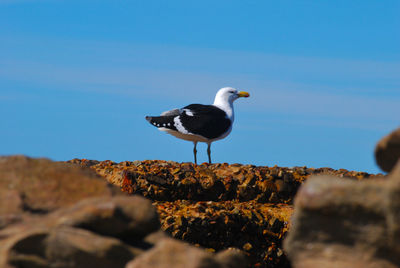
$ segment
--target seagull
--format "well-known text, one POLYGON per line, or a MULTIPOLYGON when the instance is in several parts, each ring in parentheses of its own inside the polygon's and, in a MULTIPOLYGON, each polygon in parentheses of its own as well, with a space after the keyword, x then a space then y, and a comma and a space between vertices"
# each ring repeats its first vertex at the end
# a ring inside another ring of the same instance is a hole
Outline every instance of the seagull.
POLYGON ((234 113, 233 102, 240 97, 250 97, 249 93, 244 91, 239 91, 231 87, 225 87, 220 89, 217 93, 213 105, 191 104, 180 109, 174 109, 164 112, 159 116, 146 116, 145 119, 151 124, 160 130, 172 135, 183 140, 192 141, 194 145, 193 151, 195 164, 197 164, 197 152, 196 147, 198 142, 203 142, 208 144, 207 151, 209 163, 211 164, 211 143, 215 141, 220 140, 228 136, 231 132, 234 119, 234 113))

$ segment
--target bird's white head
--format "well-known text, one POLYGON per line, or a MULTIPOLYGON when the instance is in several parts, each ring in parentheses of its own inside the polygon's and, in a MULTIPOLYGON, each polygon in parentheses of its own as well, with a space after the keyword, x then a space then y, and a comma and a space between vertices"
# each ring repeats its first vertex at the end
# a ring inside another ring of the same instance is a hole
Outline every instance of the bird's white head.
POLYGON ((249 93, 247 92, 235 90, 237 89, 230 87, 223 87, 225 88, 221 88, 217 93, 215 98, 214 105, 223 105, 227 103, 231 104, 237 99, 241 97, 249 97, 249 93))
POLYGON ((225 111, 229 119, 233 122, 234 119, 233 102, 237 99, 241 97, 249 97, 249 93, 242 91, 238 91, 235 89, 231 87, 225 87, 220 89, 217 93, 214 101, 214 105, 225 111))

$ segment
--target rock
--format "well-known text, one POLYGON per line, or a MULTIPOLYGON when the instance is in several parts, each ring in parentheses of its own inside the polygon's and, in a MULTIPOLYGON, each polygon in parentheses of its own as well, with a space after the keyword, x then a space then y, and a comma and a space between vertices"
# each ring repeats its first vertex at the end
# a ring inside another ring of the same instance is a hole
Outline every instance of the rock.
MULTIPOLYGON (((289 168, 273 167, 259 167, 247 165, 177 163, 169 161, 148 161, 120 162, 75 159, 66 163, 59 163, 44 159, 36 159, 20 156, 0 157, 0 267, 124 267, 128 262, 141 268, 159 262, 192 267, 246 267, 249 261, 253 267, 289 267, 288 261, 282 250, 282 240, 291 225, 292 201, 300 185, 314 174, 327 174, 352 177, 351 185, 361 179, 382 177, 360 172, 325 168, 317 169, 302 167, 289 168), (138 196, 128 196, 99 177, 95 172, 130 194, 140 194, 153 202, 138 196), (175 240, 170 237, 186 241, 197 247, 175 240)), ((400 210, 397 201, 397 184, 391 181, 391 186, 382 187, 394 189, 383 202, 368 187, 361 189, 368 201, 360 201, 356 204, 387 204, 386 212, 400 210)), ((384 220, 392 227, 393 237, 400 237, 400 229, 396 227, 400 219, 393 213, 384 220)), ((377 237, 367 240, 375 242, 387 233, 369 223, 363 230, 371 229, 377 237)), ((384 209, 380 209, 365 217, 373 219, 373 223, 381 223, 380 213, 384 209)), ((358 191, 348 193, 341 188, 336 192, 344 194, 346 200, 358 191)), ((319 209, 319 197, 306 204, 313 204, 319 209)), ((361 231, 356 229, 354 237, 361 239, 361 231)), ((360 217, 364 221, 364 214, 351 207, 360 217)), ((397 245, 393 238, 388 245, 397 245)), ((326 261, 322 257, 314 261, 326 261)), ((389 252, 387 248, 383 247, 383 252, 389 252)), ((339 208, 343 204, 337 201, 339 208)), ((334 207, 328 202, 327 207, 334 207)))
POLYGON ((86 199, 69 208, 59 211, 53 215, 57 220, 57 225, 65 225, 89 230, 102 235, 115 237, 127 241, 133 241, 141 239, 147 235, 158 230, 160 226, 158 215, 156 210, 152 205, 150 201, 138 196, 126 197, 128 196, 121 196, 119 197, 107 197, 86 199))
POLYGON ((54 229, 51 231, 46 240, 46 256, 50 265, 61 267, 77 267, 98 268, 102 267, 106 268, 117 267, 124 267, 126 263, 142 252, 142 251, 129 246, 117 239, 110 237, 101 236, 85 230, 74 228, 63 227, 54 229))
POLYGON ((382 170, 386 172, 390 172, 399 160, 400 158, 400 127, 391 133, 380 140, 377 145, 375 149, 375 158, 377 163, 382 170))
POLYGON ((149 267, 168 268, 172 267, 177 268, 242 268, 248 265, 244 257, 240 252, 224 253, 216 255, 177 240, 166 238, 161 241, 153 248, 127 264, 125 268, 145 268, 149 267))
POLYGON ((0 229, 2 229, 11 224, 14 224, 18 222, 21 222, 23 219, 22 215, 16 214, 7 214, 5 215, 0 215, 0 229))
MULTIPOLYGON (((75 159, 71 162, 84 166, 88 166, 110 182, 120 187, 125 193, 142 195, 154 202, 160 216, 161 229, 174 238, 182 240, 205 248, 211 252, 219 252, 232 247, 242 249, 248 254, 251 265, 257 267, 290 267, 282 246, 282 240, 289 228, 291 222, 290 217, 293 210, 292 201, 300 185, 311 176, 317 174, 325 174, 350 177, 354 180, 358 180, 382 177, 361 172, 350 171, 343 169, 295 167, 294 168, 257 166, 234 164, 208 164, 196 165, 189 163, 179 163, 161 160, 124 162, 118 163, 107 161, 99 162, 75 159)), ((151 248, 159 238, 148 242, 146 236, 146 244, 140 246, 151 248)))
POLYGON ((12 225, 0 231, 0 268, 9 265, 17 267, 124 267, 126 263, 153 245, 141 239, 153 231, 159 230, 159 223, 156 210, 149 201, 141 197, 116 196, 112 197, 95 198, 85 199, 70 207, 62 209, 41 217, 31 217, 17 225, 12 225))
MULTIPOLYGON (((92 170, 75 164, 54 162, 46 159, 35 159, 23 156, 13 156, 9 157, 0 157, 0 267, 124 267, 126 263, 154 245, 142 240, 153 232, 159 230, 160 225, 157 212, 150 201, 138 196, 127 196, 116 187, 108 183, 92 170)), ((84 166, 90 166, 99 163, 95 161, 86 161, 84 166)))
POLYGON ((89 169, 65 163, 53 162, 47 159, 35 159, 23 156, 12 156, 8 157, 0 157, 0 201, 7 198, 7 202, 0 202, 0 215, 25 213, 30 214, 45 214, 64 206, 72 204, 87 197, 120 195, 117 189, 110 185, 89 169))
POLYGON ((328 174, 351 177, 355 179, 371 178, 376 176, 362 172, 358 172, 325 168, 316 169, 303 167, 297 167, 293 168, 244 166, 237 164, 230 165, 226 164, 208 164, 196 165, 189 163, 181 163, 153 160, 117 163, 109 161, 95 162, 96 161, 75 159, 68 162, 85 166, 91 163, 90 167, 110 182, 120 187, 125 192, 132 194, 139 194, 154 201, 172 201, 185 199, 195 201, 223 201, 232 200, 245 201, 256 200, 261 203, 268 203, 270 199, 275 203, 282 203, 291 204, 300 184, 313 174, 328 174))
POLYGON ((18 191, 14 190, 15 189, 0 188, 0 205, 0 215, 7 215, 12 214, 19 213, 22 207, 23 207, 23 203, 20 195, 18 191))
POLYGON ((284 247, 294 267, 367 267, 400 267, 400 261, 400 213, 400 165, 399 163, 387 179, 370 180, 361 182, 347 179, 328 176, 312 177, 301 187, 295 199, 295 208, 290 232, 284 242, 284 247))
POLYGON ((170 236, 168 234, 161 230, 156 231, 146 236, 143 240, 145 242, 149 244, 150 245, 154 245, 160 241, 166 238, 169 238, 170 236))
POLYGON ((277 256, 275 252, 281 248, 280 241, 287 231, 290 223, 290 217, 292 213, 292 207, 284 204, 279 205, 263 204, 254 201, 242 202, 229 201, 219 202, 204 202, 190 203, 178 200, 173 202, 155 202, 159 212, 163 230, 170 234, 175 238, 179 239, 211 249, 218 251, 233 247, 242 249, 251 255, 249 259, 253 264, 262 263, 264 259, 267 260, 269 265, 283 265, 286 260, 284 255, 277 256), (273 251, 267 252, 272 244, 275 246, 273 251))
POLYGON ((88 231, 80 229, 67 227, 53 228, 50 229, 37 227, 33 227, 26 230, 20 227, 20 232, 3 240, 0 249, 0 267, 72 267, 106 267, 124 267, 127 262, 139 254, 144 251, 130 246, 117 239, 109 237, 104 237, 88 231))
MULTIPOLYGON (((20 195, 18 191, 14 190, 15 189, 0 188, 0 230, 8 225, 22 220, 24 218, 20 214, 22 208, 23 210, 23 203, 20 195)), ((3 179, 0 179, 0 184, 2 184, 1 181, 3 179)))
POLYGON ((8 237, 8 239, 4 239, 1 241, 0 254, 0 267, 4 267, 7 266, 7 263, 19 267, 24 265, 24 264, 28 267, 40 267, 48 265, 48 263, 44 257, 45 253, 44 241, 47 236, 47 231, 43 228, 34 228, 27 230, 20 228, 18 233, 13 236, 8 237))
POLYGON ((248 259, 245 254, 245 253, 240 250, 236 248, 229 248, 227 249, 222 251, 217 254, 216 257, 217 261, 221 264, 222 267, 227 268, 244 267, 248 266, 248 259))
MULTIPOLYGON (((168 267, 205 267, 242 267, 248 264, 243 252, 235 250, 220 251, 217 255, 214 248, 202 249, 171 238, 165 232, 161 231, 158 212, 149 200, 139 196, 128 196, 96 175, 90 168, 103 166, 104 174, 112 174, 119 165, 124 169, 141 167, 140 163, 124 162, 120 164, 109 161, 74 160, 69 163, 59 163, 44 159, 36 159, 20 156, 0 157, 0 267, 32 267, 37 268, 52 267, 56 268, 83 267, 123 267, 133 259, 132 265, 145 265, 159 261, 168 267)), ((155 173, 144 178, 146 168, 142 166, 142 173, 135 171, 130 179, 140 177, 145 179, 135 186, 139 190, 145 189, 150 193, 164 198, 168 197, 168 191, 159 192, 161 187, 170 188, 171 184, 179 188, 178 183, 186 179, 188 183, 176 192, 177 196, 186 194, 178 191, 186 188, 193 197, 206 199, 219 198, 226 190, 225 183, 230 181, 221 182, 205 165, 199 173, 192 164, 182 164, 182 168, 175 173, 167 173, 168 168, 176 164, 170 161, 160 165, 161 169, 155 173)), ((227 219, 232 223, 236 218, 241 219, 241 227, 251 229, 253 225, 245 227, 246 219, 254 218, 249 210, 244 216, 237 212, 232 219, 221 214, 218 221, 227 219)), ((181 224, 173 231, 181 232, 188 224, 186 217, 178 213, 173 220, 181 224)), ((220 204, 216 205, 211 201, 204 206, 200 206, 199 210, 210 216, 211 209, 222 208, 220 204)), ((204 218, 200 224, 206 224, 208 229, 214 227, 217 221, 204 218)), ((229 171, 235 175, 242 171, 241 165, 229 171)), ((190 205, 187 200, 180 200, 180 204, 190 205)), ((251 242, 241 241, 241 245, 251 242)), ((258 218, 262 221, 260 212, 258 218)), ((255 249, 247 247, 249 251, 255 249)))

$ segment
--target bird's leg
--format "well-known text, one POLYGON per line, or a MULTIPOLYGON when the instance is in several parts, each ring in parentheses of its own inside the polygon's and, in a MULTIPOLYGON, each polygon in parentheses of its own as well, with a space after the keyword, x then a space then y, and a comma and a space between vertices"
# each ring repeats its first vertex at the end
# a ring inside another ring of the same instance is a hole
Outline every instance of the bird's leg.
POLYGON ((197 142, 193 142, 194 144, 194 150, 193 148, 194 158, 195 164, 197 164, 197 149, 196 151, 197 142))
POLYGON ((211 151, 210 146, 211 148, 211 143, 208 143, 207 151, 209 162, 210 165, 211 163, 211 151))

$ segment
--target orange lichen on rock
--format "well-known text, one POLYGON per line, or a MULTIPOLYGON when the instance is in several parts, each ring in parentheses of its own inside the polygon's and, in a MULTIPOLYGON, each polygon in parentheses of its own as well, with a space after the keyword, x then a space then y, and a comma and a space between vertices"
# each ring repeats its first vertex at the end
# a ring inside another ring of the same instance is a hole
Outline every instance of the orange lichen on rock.
POLYGON ((221 201, 217 202, 211 201, 190 202, 185 200, 179 200, 172 202, 155 202, 161 221, 163 230, 173 235, 173 237, 219 251, 229 247, 233 247, 241 249, 248 253, 253 263, 262 260, 268 260, 270 265, 282 265, 287 261, 282 253, 281 244, 282 239, 288 230, 290 222, 290 217, 292 213, 292 206, 284 204, 280 205, 264 204, 257 203, 256 201, 241 202, 235 201, 221 201), (276 250, 268 250, 272 245, 276 250))
POLYGON ((183 199, 201 201, 222 201, 233 200, 244 201, 255 200, 260 203, 281 203, 290 204, 298 188, 309 176, 317 174, 325 174, 358 179, 371 177, 372 175, 366 173, 343 170, 335 170, 328 168, 321 168, 317 169, 302 167, 285 168, 276 166, 272 167, 232 164, 205 164, 197 165, 190 163, 180 163, 169 161, 137 161, 116 163, 108 160, 100 162, 96 161, 74 159, 69 162, 91 167, 100 175, 104 177, 110 182, 121 187, 123 191, 142 195, 156 201, 170 201, 183 199))
POLYGON ((138 161, 117 163, 110 161, 95 161, 74 159, 69 162, 90 167, 110 182, 120 187, 125 192, 131 194, 139 194, 152 200, 160 216, 162 229, 174 237, 216 252, 229 248, 237 248, 247 253, 254 267, 289 267, 289 263, 282 249, 282 241, 290 227, 290 220, 293 210, 292 201, 301 184, 312 175, 323 174, 349 177, 358 180, 377 176, 361 172, 323 168, 318 169, 303 167, 284 168, 276 166, 272 167, 234 164, 205 164, 197 165, 190 163, 180 163, 169 161, 138 161))

